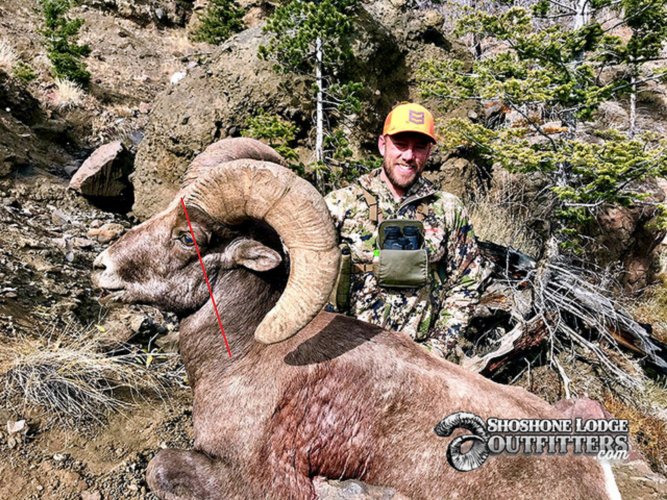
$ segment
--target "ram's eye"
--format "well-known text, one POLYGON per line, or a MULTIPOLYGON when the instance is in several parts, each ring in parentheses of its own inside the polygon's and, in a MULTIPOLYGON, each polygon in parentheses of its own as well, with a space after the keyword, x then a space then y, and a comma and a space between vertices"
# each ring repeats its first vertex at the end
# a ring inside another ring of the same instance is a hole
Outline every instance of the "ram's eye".
POLYGON ((193 247, 195 243, 190 233, 182 233, 178 238, 179 241, 186 246, 191 247, 193 247))

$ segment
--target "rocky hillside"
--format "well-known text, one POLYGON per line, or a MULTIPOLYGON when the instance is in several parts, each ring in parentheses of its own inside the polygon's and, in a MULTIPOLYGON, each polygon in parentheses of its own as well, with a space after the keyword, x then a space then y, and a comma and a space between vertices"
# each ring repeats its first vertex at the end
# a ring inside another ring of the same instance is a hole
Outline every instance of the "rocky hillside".
MULTIPOLYGON (((276 73, 271 63, 257 58, 258 47, 267 40, 261 26, 277 4, 260 0, 241 0, 246 28, 219 46, 190 40, 207 6, 206 0, 80 0, 68 14, 83 21, 78 39, 92 48, 85 61, 92 76, 86 91, 54 78, 42 32, 45 20, 38 0, 0 2, 0 376, 5 388, 0 397, 0 498, 44 498, 99 499, 152 498, 143 479, 146 464, 159 448, 191 446, 192 432, 190 418, 191 398, 177 352, 178 326, 174 318, 149 307, 102 308, 89 281, 94 257, 132 226, 159 210, 170 200, 189 161, 215 140, 241 135, 259 109, 300 125, 293 145, 299 161, 312 161, 312 103, 306 78, 276 73)), ((355 34, 350 75, 364 84, 368 97, 349 123, 353 157, 372 156, 383 117, 396 101, 419 98, 415 74, 424 58, 446 59, 467 49, 442 28, 446 19, 441 8, 415 8, 415 2, 379 0, 363 4, 362 27, 355 34)), ((612 209, 601 219, 597 235, 607 262, 622 270, 613 277, 629 285, 621 299, 667 341, 667 293, 655 282, 667 260, 663 233, 654 226, 654 214, 636 207, 612 209)), ((483 238, 506 244, 520 232, 527 251, 533 243, 520 213, 505 210, 507 197, 523 202, 529 193, 543 189, 539 178, 483 173, 472 158, 442 149, 436 152, 428 175, 446 189, 469 199, 483 238), (482 186, 491 187, 485 197, 468 196, 482 186), (520 195, 507 187, 521 185, 520 195)), ((644 461, 617 469, 628 498, 667 498, 667 483, 658 473, 665 457, 657 451, 650 470, 644 461)), ((657 86, 640 103, 642 126, 664 131, 667 126, 663 87, 657 86)), ((517 382, 541 394, 564 397, 558 377, 545 368, 543 381, 536 384, 530 370, 517 382)), ((667 435, 663 388, 658 380, 649 436, 646 440, 667 435)), ((595 119, 608 122, 625 120, 624 103, 609 102, 595 119)), ((646 193, 659 198, 667 193, 666 181, 658 179, 646 184, 646 193)), ((452 112, 452 116, 476 116, 485 112, 467 104, 452 112)), ((342 485, 348 496, 364 487, 342 485)))

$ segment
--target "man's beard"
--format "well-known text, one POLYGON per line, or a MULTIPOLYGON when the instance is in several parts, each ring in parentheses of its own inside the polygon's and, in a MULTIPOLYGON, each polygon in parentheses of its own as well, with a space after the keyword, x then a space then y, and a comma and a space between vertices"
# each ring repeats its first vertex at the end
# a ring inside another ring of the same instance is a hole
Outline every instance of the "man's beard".
POLYGON ((386 176, 394 186, 398 187, 406 191, 413 185, 416 183, 419 177, 419 176, 415 167, 414 171, 414 175, 411 181, 407 182, 401 181, 393 175, 393 171, 388 168, 385 161, 382 166, 386 176))

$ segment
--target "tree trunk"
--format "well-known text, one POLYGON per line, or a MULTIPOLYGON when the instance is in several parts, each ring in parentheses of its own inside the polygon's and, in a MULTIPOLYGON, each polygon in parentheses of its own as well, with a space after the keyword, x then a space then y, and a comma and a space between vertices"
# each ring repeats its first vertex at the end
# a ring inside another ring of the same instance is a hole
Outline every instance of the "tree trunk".
POLYGON ((574 30, 579 29, 586 25, 590 22, 590 4, 589 0, 576 0, 576 11, 574 21, 574 30))
POLYGON ((631 86, 630 98, 629 129, 629 137, 632 138, 636 135, 636 125, 637 115, 636 111, 637 91, 637 78, 638 68, 636 64, 632 63, 631 66, 631 76, 630 80, 631 86))
MULTIPOLYGON (((323 97, 323 50, 321 37, 316 37, 316 62, 315 66, 317 90, 316 103, 316 140, 315 149, 316 161, 321 164, 324 160, 323 144, 324 130, 323 97)), ((322 178, 319 167, 316 172, 316 179, 317 187, 321 192, 323 188, 322 182, 322 178)))

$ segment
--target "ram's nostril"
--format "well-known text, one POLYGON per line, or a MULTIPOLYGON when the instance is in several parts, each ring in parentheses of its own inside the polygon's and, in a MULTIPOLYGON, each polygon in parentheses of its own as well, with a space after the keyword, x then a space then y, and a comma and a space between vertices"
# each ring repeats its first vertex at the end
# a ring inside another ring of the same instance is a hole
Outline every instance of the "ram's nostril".
POLYGON ((101 271, 105 270, 107 266, 104 262, 104 254, 99 254, 93 263, 93 269, 101 271))

